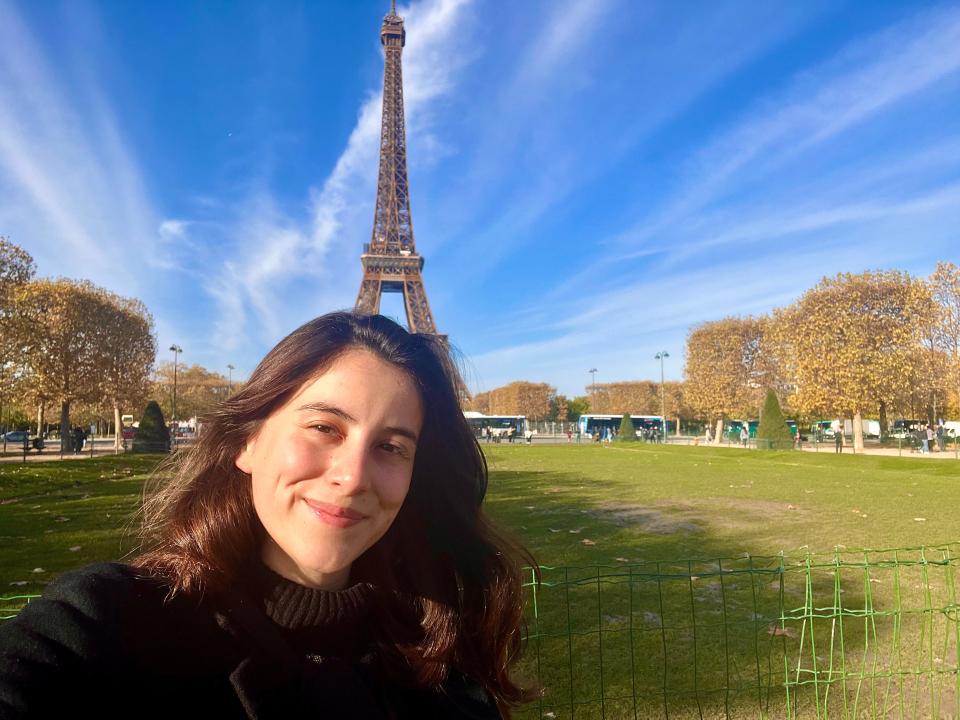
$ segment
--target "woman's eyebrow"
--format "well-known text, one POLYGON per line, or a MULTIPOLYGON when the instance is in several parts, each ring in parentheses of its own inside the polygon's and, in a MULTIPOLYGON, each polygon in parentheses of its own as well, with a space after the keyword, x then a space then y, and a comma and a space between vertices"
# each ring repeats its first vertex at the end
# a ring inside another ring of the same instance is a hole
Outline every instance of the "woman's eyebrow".
POLYGON ((385 427, 385 431, 405 437, 411 439, 415 444, 418 440, 418 434, 408 428, 393 426, 385 427))
POLYGON ((297 408, 297 411, 303 411, 324 412, 332 414, 341 418, 349 422, 357 422, 356 418, 351 415, 343 409, 328 404, 323 402, 311 402, 297 408))
MULTIPOLYGON (((356 418, 344 410, 335 406, 319 401, 305 404, 297 408, 297 411, 320 412, 330 413, 343 419, 348 422, 357 423, 356 418)), ((418 440, 418 434, 412 430, 408 428, 397 426, 390 426, 383 429, 389 432, 411 439, 415 444, 418 440)))

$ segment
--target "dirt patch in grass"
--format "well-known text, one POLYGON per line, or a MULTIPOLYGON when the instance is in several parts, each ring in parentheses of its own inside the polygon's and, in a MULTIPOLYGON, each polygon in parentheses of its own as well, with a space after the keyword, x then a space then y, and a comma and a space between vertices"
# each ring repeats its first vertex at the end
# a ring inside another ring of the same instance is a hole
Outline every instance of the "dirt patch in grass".
POLYGON ((731 499, 719 500, 705 499, 696 501, 677 501, 654 503, 647 505, 617 502, 602 503, 589 513, 593 517, 646 533, 662 535, 703 533, 708 526, 725 530, 750 529, 759 523, 781 522, 785 519, 805 515, 805 510, 793 505, 772 501, 741 499, 731 499))
POLYGON ((602 504, 588 514, 598 519, 614 523, 621 526, 636 528, 645 533, 665 535, 678 534, 692 534, 704 532, 704 528, 693 519, 690 518, 688 513, 678 512, 673 509, 665 509, 626 503, 607 502, 602 504))

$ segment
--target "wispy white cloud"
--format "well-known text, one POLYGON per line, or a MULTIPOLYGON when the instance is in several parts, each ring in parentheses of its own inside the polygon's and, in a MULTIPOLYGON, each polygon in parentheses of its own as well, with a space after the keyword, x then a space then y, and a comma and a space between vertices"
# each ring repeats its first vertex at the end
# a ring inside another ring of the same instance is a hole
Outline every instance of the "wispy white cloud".
POLYGON ((717 255, 725 248, 736 254, 747 244, 834 228, 846 227, 949 208, 957 190, 950 179, 922 188, 899 180, 957 165, 959 147, 954 136, 917 151, 906 140, 880 152, 867 152, 848 165, 849 159, 818 168, 833 139, 844 140, 855 127, 898 111, 902 105, 960 72, 960 9, 947 5, 916 15, 874 35, 854 41, 831 59, 806 71, 756 104, 731 126, 691 154, 677 184, 658 208, 610 239, 594 261, 556 287, 550 296, 561 297, 571 289, 641 262, 657 261, 660 271, 668 273, 712 249, 717 255))
POLYGON ((163 265, 167 259, 151 250, 157 235, 157 216, 147 195, 135 155, 119 130, 111 107, 90 87, 85 96, 90 103, 79 113, 76 93, 53 71, 34 34, 12 4, 0 0, 0 182, 5 190, 0 216, 6 231, 30 250, 49 274, 73 274, 78 258, 83 258, 86 277, 126 294, 140 293, 149 282, 140 269, 163 265))
POLYGON ((456 264, 471 266, 473 278, 483 279, 540 235, 533 229, 554 210, 564 212, 579 190, 589 191, 622 161, 644 151, 643 144, 718 84, 819 14, 814 3, 803 14, 788 10, 772 13, 763 24, 763 32, 744 32, 742 8, 721 5, 706 7, 695 16, 667 11, 653 3, 644 6, 616 0, 574 0, 550 4, 550 12, 537 19, 537 29, 512 67, 495 100, 485 131, 476 138, 475 162, 468 170, 470 195, 476 197, 488 192, 495 207, 464 203, 473 243, 453 249, 456 264), (635 47, 608 55, 608 45, 634 41, 643 38, 635 47), (606 89, 615 84, 621 91, 614 97, 589 91, 593 86, 606 89), (626 22, 632 30, 630 41, 617 37, 626 22), (629 81, 625 83, 623 69, 629 68, 629 81))
POLYGON ((754 180, 800 155, 861 124, 894 105, 960 71, 960 8, 947 5, 914 17, 868 39, 856 42, 830 61, 803 74, 787 89, 762 102, 732 127, 694 155, 679 189, 660 212, 620 235, 619 245, 635 246, 664 231, 722 197, 730 197, 745 174, 754 180))

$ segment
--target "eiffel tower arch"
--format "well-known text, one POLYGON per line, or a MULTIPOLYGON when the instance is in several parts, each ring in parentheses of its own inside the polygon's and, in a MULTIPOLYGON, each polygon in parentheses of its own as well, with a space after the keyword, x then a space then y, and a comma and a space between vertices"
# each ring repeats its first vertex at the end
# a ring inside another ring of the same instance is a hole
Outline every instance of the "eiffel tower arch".
POLYGON ((357 311, 369 314, 378 313, 383 292, 403 293, 408 329, 413 333, 438 334, 421 276, 425 259, 416 252, 409 195, 401 56, 405 41, 404 19, 396 15, 395 0, 392 0, 390 13, 384 17, 380 35, 385 52, 384 80, 378 179, 373 228, 370 242, 365 244, 361 258, 363 276, 355 307, 357 311))

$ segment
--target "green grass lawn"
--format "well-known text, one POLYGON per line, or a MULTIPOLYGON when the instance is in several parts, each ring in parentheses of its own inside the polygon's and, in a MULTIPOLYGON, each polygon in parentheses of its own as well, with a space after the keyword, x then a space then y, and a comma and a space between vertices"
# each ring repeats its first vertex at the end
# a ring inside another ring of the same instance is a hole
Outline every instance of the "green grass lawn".
MULTIPOLYGON (((957 650, 954 546, 921 552, 856 552, 854 548, 893 548, 947 544, 960 539, 960 525, 953 510, 960 495, 960 463, 919 459, 639 445, 538 447, 486 447, 491 472, 488 508, 501 524, 511 529, 547 568, 537 595, 524 671, 544 687, 544 700, 521 717, 955 717, 957 650)), ((529 587, 526 605, 534 607, 534 587, 529 587)))
POLYGON ((493 516, 516 533, 541 564, 556 565, 615 563, 622 557, 635 561, 725 557, 747 553, 763 555, 831 551, 837 546, 849 548, 887 548, 960 541, 960 520, 953 509, 960 506, 960 461, 704 448, 639 444, 635 447, 582 445, 552 447, 484 445, 491 473, 487 507, 493 516))
MULTIPOLYGON (((960 551, 960 527, 955 510, 960 494, 960 463, 954 461, 664 446, 528 446, 484 445, 491 468, 487 510, 530 549, 544 569, 542 586, 526 588, 531 634, 521 673, 543 686, 543 700, 521 713, 521 717, 787 717, 917 717, 956 717, 958 632, 954 554, 960 551), (939 549, 862 553, 861 548, 915 548, 922 545, 939 549)), ((158 457, 123 456, 89 460, 0 466, 0 595, 36 594, 59 572, 94 561, 120 559, 137 545, 131 517, 140 500, 143 483, 158 457)))
POLYGON ((135 529, 129 519, 140 503, 144 480, 159 460, 159 456, 128 455, 90 459, 0 465, 0 596, 36 594, 60 572, 96 561, 121 559, 136 543, 135 529))

